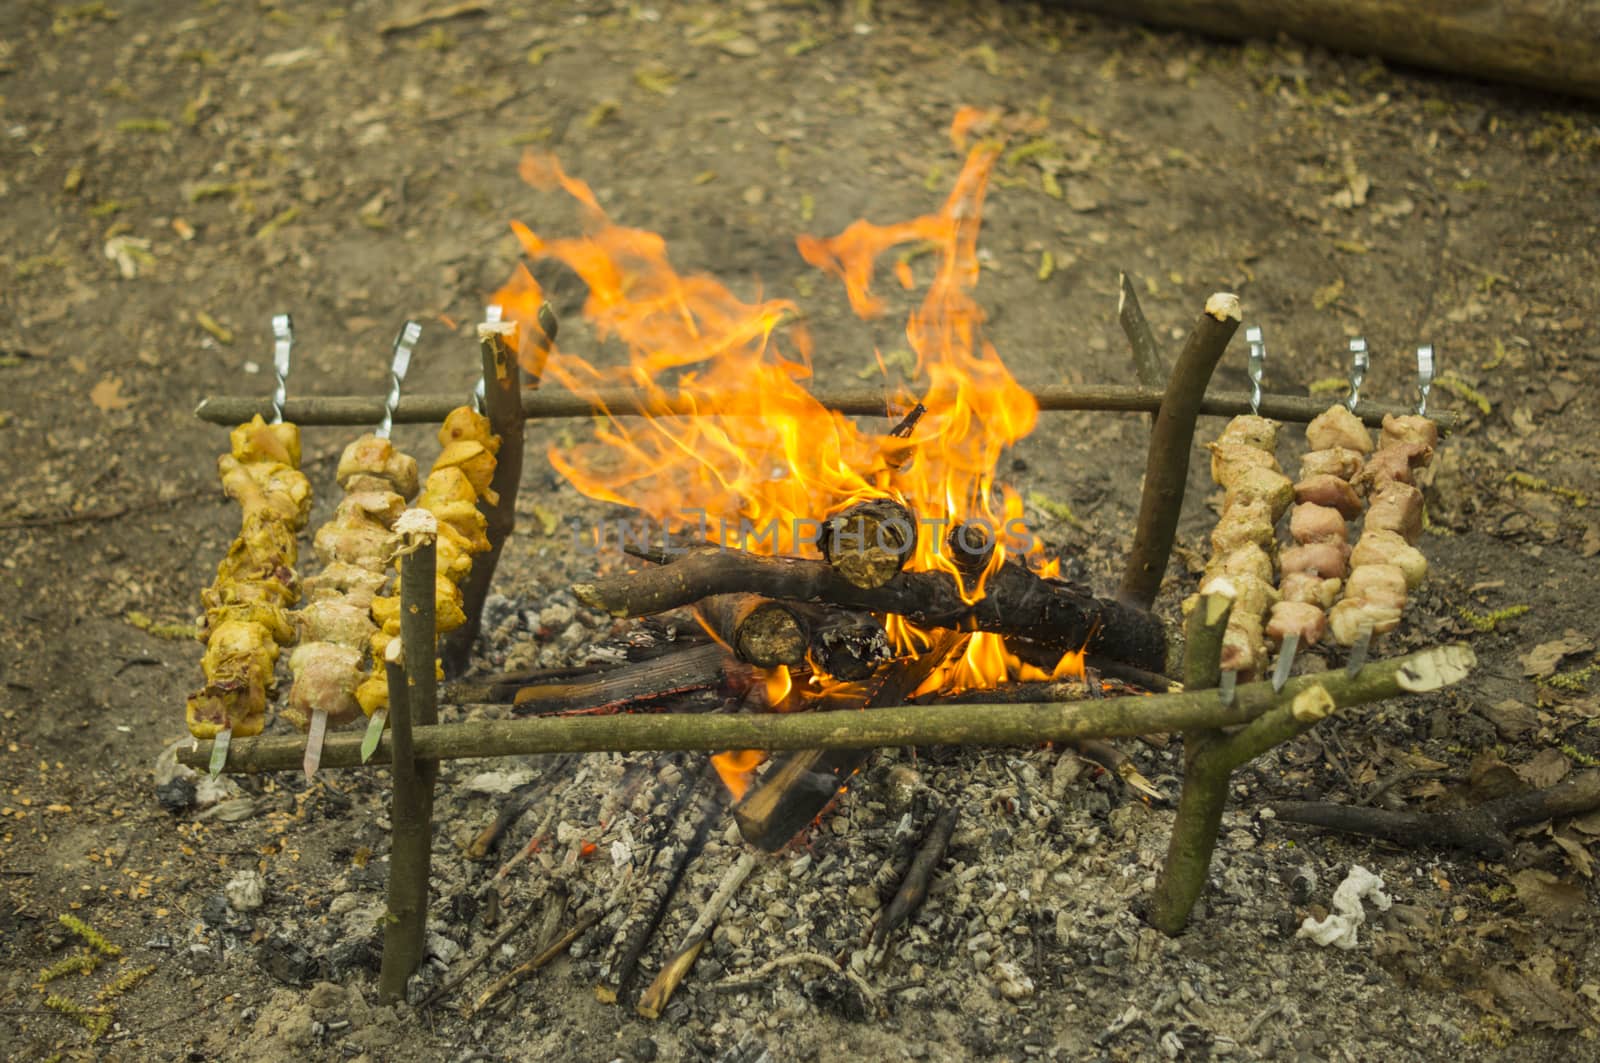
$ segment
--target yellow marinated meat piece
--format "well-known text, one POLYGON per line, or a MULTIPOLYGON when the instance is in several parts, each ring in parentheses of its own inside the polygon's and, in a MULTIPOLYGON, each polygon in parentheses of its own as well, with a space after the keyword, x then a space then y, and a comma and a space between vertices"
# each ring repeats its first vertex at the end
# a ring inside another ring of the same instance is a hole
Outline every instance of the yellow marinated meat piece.
POLYGON ((300 428, 292 423, 267 424, 258 413, 250 422, 237 426, 230 433, 230 453, 240 463, 278 463, 297 468, 301 460, 300 428))

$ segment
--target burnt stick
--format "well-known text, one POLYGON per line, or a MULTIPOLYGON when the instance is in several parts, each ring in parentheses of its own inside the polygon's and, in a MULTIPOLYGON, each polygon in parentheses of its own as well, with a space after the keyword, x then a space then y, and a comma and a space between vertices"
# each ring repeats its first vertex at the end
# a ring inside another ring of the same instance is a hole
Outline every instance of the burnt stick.
POLYGON ((1064 649, 1080 649, 1155 672, 1165 665, 1166 639, 1161 620, 1144 609, 1095 596, 1079 586, 1038 576, 1018 562, 1007 562, 988 577, 985 597, 972 606, 962 601, 955 578, 945 571, 902 572, 881 587, 866 589, 851 584, 823 562, 803 559, 759 556, 731 549, 692 552, 665 565, 574 585, 574 593, 587 604, 620 617, 647 615, 686 605, 709 595, 745 590, 772 598, 820 601, 867 612, 900 614, 920 626, 1026 636, 1064 649))
POLYGON ((706 597, 695 605, 696 614, 712 633, 741 660, 763 668, 772 668, 779 665, 798 666, 804 662, 809 638, 806 623, 789 605, 755 594, 737 592, 706 597))
POLYGON ((893 899, 883 912, 872 933, 870 945, 873 962, 881 963, 888 955, 887 942, 889 936, 913 915, 925 899, 934 873, 944 857, 958 819, 957 805, 951 803, 934 819, 905 876, 893 899))
MULTIPOLYGON (((774 852, 783 847, 828 807, 848 780, 870 756, 871 750, 820 749, 799 751, 782 759, 732 810, 744 840, 765 851, 774 852)), ((964 636, 944 631, 917 657, 902 658, 885 667, 879 687, 866 699, 863 709, 877 709, 900 705, 961 645, 964 636)))
MULTIPOLYGON (((590 418, 603 409, 615 416, 661 416, 715 413, 728 416, 747 415, 760 408, 759 397, 748 393, 730 393, 713 397, 684 397, 663 404, 651 401, 645 394, 629 388, 598 389, 591 397, 557 389, 522 394, 522 415, 527 419, 590 418)), ((1042 411, 1091 410, 1132 413, 1159 411, 1164 395, 1160 387, 1098 386, 1047 386, 1031 390, 1042 411)), ((305 426, 331 425, 358 426, 379 422, 384 413, 384 401, 364 396, 292 396, 284 403, 284 419, 305 426)), ((877 388, 819 389, 813 396, 821 406, 850 416, 894 417, 893 405, 877 388)), ((194 411, 202 421, 229 426, 251 420, 254 415, 272 416, 272 399, 242 396, 214 396, 204 399, 194 411)), ((460 402, 459 394, 404 394, 393 414, 394 423, 440 423, 460 402)), ((1258 413, 1280 421, 1307 423, 1327 409, 1324 399, 1270 394, 1261 396, 1258 413)), ((1248 394, 1241 392, 1216 392, 1205 395, 1200 402, 1201 415, 1231 417, 1252 411, 1248 394)), ((1410 405, 1363 402, 1355 413, 1370 427, 1381 427, 1382 416, 1412 414, 1410 405)), ((1461 418, 1456 413, 1430 410, 1430 416, 1445 434, 1456 429, 1461 418)))
POLYGON ((825 674, 838 680, 857 681, 866 679, 894 655, 882 622, 869 613, 809 603, 791 602, 790 606, 805 622, 809 633, 807 659, 825 674))
POLYGON ((702 690, 729 689, 730 693, 745 690, 751 681, 750 669, 729 660, 725 648, 709 643, 591 675, 526 684, 511 697, 517 715, 544 715, 583 709, 616 709, 669 696, 702 690))

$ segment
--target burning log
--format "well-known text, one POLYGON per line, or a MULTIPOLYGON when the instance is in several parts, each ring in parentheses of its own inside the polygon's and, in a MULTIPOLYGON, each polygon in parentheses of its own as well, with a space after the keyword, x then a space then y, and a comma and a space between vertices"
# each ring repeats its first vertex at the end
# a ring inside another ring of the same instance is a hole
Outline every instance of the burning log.
MULTIPOLYGON (((592 398, 557 389, 523 392, 521 403, 524 419, 590 418, 602 409, 616 417, 706 414, 741 415, 760 408, 759 398, 747 392, 729 392, 714 398, 684 397, 664 404, 641 391, 627 388, 596 388, 592 398)), ((1050 386, 1032 390, 1041 411, 1158 412, 1165 396, 1162 388, 1141 386, 1050 386)), ((377 422, 385 412, 382 400, 361 396, 289 397, 284 405, 284 418, 297 424, 357 426, 377 422)), ((852 416, 887 417, 896 415, 893 402, 878 388, 820 389, 813 396, 822 407, 852 416)), ((211 396, 197 406, 195 416, 210 423, 230 425, 273 414, 272 400, 241 396, 211 396)), ((395 423, 439 423, 460 401, 456 394, 416 394, 403 395, 392 416, 395 423)), ((1263 395, 1255 413, 1281 421, 1307 423, 1327 408, 1324 400, 1299 396, 1263 395)), ((1201 415, 1230 417, 1253 411, 1248 394, 1241 392, 1209 392, 1200 400, 1201 415)), ((1356 414, 1370 427, 1381 427, 1383 416, 1411 414, 1411 406, 1363 401, 1356 414)), ((1444 433, 1455 430, 1460 416, 1449 411, 1428 411, 1444 433)))
POLYGON ((869 962, 882 963, 888 956, 887 938, 914 914, 925 899, 934 873, 944 857, 958 819, 958 807, 952 804, 939 813, 931 825, 892 901, 883 912, 873 930, 869 944, 869 962))
POLYGON ((759 556, 736 550, 713 550, 691 553, 656 568, 606 577, 572 587, 581 601, 621 617, 648 615, 689 604, 711 595, 747 590, 771 598, 823 601, 850 609, 898 614, 923 627, 984 631, 1024 636, 1065 649, 1081 649, 1156 672, 1165 665, 1165 632, 1159 619, 1142 608, 1095 597, 1080 586, 1038 576, 1019 562, 1006 562, 987 579, 985 597, 973 605, 963 601, 955 578, 947 572, 902 572, 880 587, 865 590, 847 581, 824 562, 793 558, 759 556))
POLYGON ((616 1004, 628 993, 639 961, 677 888, 690 861, 701 849, 712 821, 721 815, 721 804, 716 795, 716 773, 707 766, 681 806, 673 811, 670 834, 653 852, 652 871, 645 883, 636 891, 630 911, 614 933, 596 992, 597 999, 603 1003, 616 1004))
MULTIPOLYGON (((1434 690, 1461 680, 1475 664, 1475 655, 1464 645, 1447 645, 1368 664, 1353 676, 1340 672, 1294 677, 1278 692, 1266 681, 1239 685, 1233 703, 1223 705, 1213 690, 1111 698, 1072 704, 917 705, 861 711, 772 714, 638 714, 481 721, 413 728, 413 746, 416 757, 436 760, 575 752, 756 749, 760 750, 851 749, 927 745, 1033 746, 1041 742, 1141 736, 1145 734, 1235 726, 1271 717, 1240 743, 1258 743, 1284 727, 1295 698, 1312 686, 1324 689, 1338 706, 1353 706, 1402 694, 1434 690)), ((299 767, 304 742, 297 735, 235 739, 224 771, 244 774, 299 767)), ((330 769, 360 766, 360 734, 330 735, 322 764, 330 769)), ((212 749, 209 742, 178 750, 178 761, 190 767, 206 767, 212 749)), ((392 736, 385 734, 370 762, 388 763, 393 753, 392 736)))
POLYGON ((592 675, 529 684, 518 688, 511 699, 518 715, 546 715, 570 712, 603 713, 701 691, 724 691, 741 694, 751 682, 750 670, 731 664, 722 646, 709 642, 633 664, 608 669, 592 675))
POLYGON ((698 602, 696 612, 713 634, 733 649, 739 659, 766 669, 781 665, 797 668, 808 664, 828 676, 847 681, 866 679, 892 655, 885 630, 879 621, 867 613, 797 602, 781 602, 746 593, 711 596, 698 602))
POLYGON ((858 588, 867 589, 881 587, 895 577, 912 557, 916 543, 916 524, 914 515, 904 504, 889 498, 874 498, 848 507, 825 521, 818 545, 827 563, 846 580, 858 588))
MULTIPOLYGON (((735 807, 732 813, 746 842, 772 853, 783 847, 821 813, 870 754, 870 750, 804 750, 783 759, 735 807)), ((947 632, 935 638, 934 643, 918 656, 891 663, 878 687, 865 702, 864 708, 875 709, 902 704, 962 643, 962 636, 947 632)))
POLYGON ((760 667, 797 666, 803 664, 809 639, 805 623, 789 605, 749 593, 732 593, 709 596, 696 605, 696 613, 716 638, 732 649, 739 659, 760 667))

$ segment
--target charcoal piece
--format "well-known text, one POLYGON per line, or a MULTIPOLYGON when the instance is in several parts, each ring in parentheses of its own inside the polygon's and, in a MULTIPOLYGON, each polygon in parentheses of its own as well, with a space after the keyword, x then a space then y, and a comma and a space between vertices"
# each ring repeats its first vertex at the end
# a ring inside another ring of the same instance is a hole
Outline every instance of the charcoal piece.
POLYGON ((294 941, 282 935, 273 935, 263 941, 256 951, 255 957, 258 965, 269 975, 278 981, 289 985, 298 986, 307 984, 317 977, 319 966, 318 960, 307 950, 294 941))

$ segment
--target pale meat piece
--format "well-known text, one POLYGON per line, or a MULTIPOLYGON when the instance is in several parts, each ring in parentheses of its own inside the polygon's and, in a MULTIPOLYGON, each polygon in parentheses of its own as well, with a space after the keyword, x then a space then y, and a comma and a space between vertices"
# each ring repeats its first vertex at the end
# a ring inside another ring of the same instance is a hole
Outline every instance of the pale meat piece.
POLYGON ((1291 634, 1297 635, 1302 647, 1315 644, 1326 630, 1326 618, 1323 610, 1312 603, 1284 600, 1274 605, 1266 628, 1266 637, 1274 643, 1280 643, 1291 634))
POLYGON ((1334 604, 1343 586, 1343 580, 1338 578, 1326 578, 1307 572, 1293 572, 1285 575, 1279 587, 1280 595, 1284 601, 1309 604, 1325 610, 1334 604))
POLYGON ((304 595, 311 600, 319 600, 343 598, 361 609, 369 608, 372 599, 388 581, 388 574, 381 557, 363 563, 337 562, 329 565, 320 573, 305 580, 303 586, 304 595))
POLYGON ((1364 465, 1363 453, 1341 446, 1326 449, 1309 451, 1302 457, 1300 467, 1300 480, 1307 480, 1320 475, 1330 475, 1349 482, 1358 476, 1364 465))
POLYGON ((257 413, 250 422, 239 425, 230 431, 230 454, 237 461, 244 464, 261 463, 276 463, 298 468, 301 460, 300 428, 295 424, 286 422, 269 424, 257 413))
POLYGON ((447 415, 437 435, 441 447, 447 447, 453 443, 461 441, 470 441, 480 443, 492 454, 497 455, 502 444, 500 438, 493 434, 489 419, 469 406, 462 406, 454 409, 447 415))
POLYGON ((1428 566, 1424 555, 1396 532, 1369 528, 1362 535, 1350 557, 1355 572, 1370 567, 1394 566, 1403 572, 1408 589, 1414 589, 1422 584, 1426 576, 1428 566))
POLYGON ((1229 471, 1229 481, 1224 485, 1226 493, 1224 505, 1224 513, 1247 503, 1258 501, 1266 503, 1274 523, 1281 518, 1293 499, 1293 486, 1288 478, 1275 469, 1264 466, 1251 466, 1229 471))
POLYGON ((1206 586, 1212 578, 1223 577, 1234 579, 1254 579, 1271 584, 1274 574, 1273 562, 1269 554, 1257 543, 1246 543, 1222 555, 1214 556, 1206 565, 1201 583, 1206 586))
POLYGON ((1382 603, 1371 603, 1345 599, 1334 605, 1328 614, 1328 624, 1336 642, 1344 646, 1353 646, 1360 638, 1363 625, 1370 625, 1372 635, 1380 635, 1398 628, 1402 608, 1382 603))
POLYGON ((1436 423, 1424 417, 1416 415, 1384 415, 1380 440, 1380 449, 1405 444, 1419 444, 1431 449, 1437 445, 1439 437, 1438 427, 1436 423))
POLYGON ((1397 610, 1402 609, 1406 601, 1407 580, 1404 573, 1399 567, 1385 564, 1369 564, 1353 570, 1345 584, 1344 601, 1369 602, 1389 606, 1397 610))
POLYGON ((359 514, 386 527, 392 526, 406 508, 405 498, 391 490, 349 492, 347 487, 347 492, 336 510, 336 517, 342 514, 359 514))
POLYGON ((1275 472, 1281 469, 1273 453, 1240 443, 1209 443, 1208 448, 1211 454, 1210 469, 1213 482, 1225 487, 1245 468, 1263 467, 1275 472))
POLYGON ((341 486, 346 488, 348 479, 360 475, 372 476, 384 480, 391 489, 408 498, 416 494, 419 483, 419 472, 415 459, 397 450, 390 441, 368 433, 349 444, 342 453, 335 477, 341 486))
POLYGON ((1346 573, 1350 547, 1343 543, 1315 543, 1311 544, 1299 544, 1284 551, 1281 560, 1281 565, 1285 578, 1293 574, 1307 574, 1323 579, 1343 577, 1346 573))
POLYGON ((1241 617, 1233 614, 1224 633, 1219 664, 1222 671, 1236 672, 1242 680, 1250 678, 1267 663, 1267 652, 1260 618, 1241 617))
POLYGON ((1277 421, 1256 415, 1239 415, 1231 420, 1217 440, 1218 444, 1241 444, 1270 453, 1276 450, 1278 432, 1281 426, 1277 421))
POLYGON ((287 705, 280 715, 302 731, 307 730, 312 716, 318 710, 326 712, 330 726, 340 726, 360 715, 361 710, 355 696, 356 689, 365 676, 361 669, 361 651, 348 646, 319 641, 300 646, 291 654, 290 665, 294 678, 287 705))
POLYGON ((1359 492, 1370 495, 1384 484, 1390 482, 1411 483, 1413 471, 1428 464, 1432 456, 1432 448, 1418 443, 1406 443, 1385 448, 1374 454, 1354 480, 1353 484, 1359 492))
POLYGON ((1301 503, 1311 503, 1336 509, 1345 520, 1354 520, 1362 515, 1362 501, 1348 481, 1332 474, 1322 473, 1303 479, 1293 486, 1295 501, 1301 503))
POLYGON ((1362 421, 1341 404, 1335 404, 1312 420, 1307 426, 1306 435, 1308 445, 1313 452, 1335 448, 1346 448, 1364 455, 1374 450, 1371 436, 1362 421))
POLYGON ((1294 506, 1290 519, 1290 534, 1298 544, 1343 543, 1347 542, 1347 527, 1344 519, 1337 509, 1308 502, 1294 506))
POLYGON ((230 454, 218 458, 218 472, 225 494, 239 503, 246 520, 257 519, 281 522, 294 530, 304 527, 310 511, 311 493, 309 482, 303 474, 287 465, 276 463, 242 463, 230 454))
POLYGON ((376 626, 370 614, 370 602, 361 606, 348 598, 331 598, 311 602, 295 613, 302 644, 324 642, 357 649, 363 649, 376 626))
POLYGON ((1274 525, 1268 505, 1264 502, 1256 501, 1225 509, 1211 535, 1212 556, 1222 556, 1248 543, 1254 543, 1269 551, 1275 547, 1276 542, 1274 525))
POLYGON ((374 521, 359 518, 351 519, 337 517, 318 529, 313 541, 314 550, 325 565, 344 563, 363 566, 375 561, 381 563, 392 549, 393 537, 388 528, 374 521))
POLYGON ((1413 485, 1397 481, 1390 481, 1379 486, 1373 495, 1363 524, 1366 531, 1381 530, 1394 532, 1413 545, 1422 532, 1424 499, 1421 491, 1413 485))

